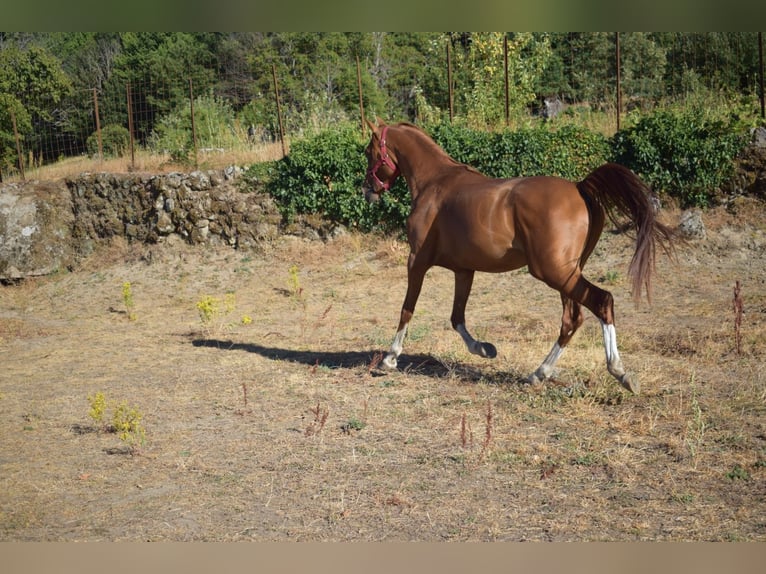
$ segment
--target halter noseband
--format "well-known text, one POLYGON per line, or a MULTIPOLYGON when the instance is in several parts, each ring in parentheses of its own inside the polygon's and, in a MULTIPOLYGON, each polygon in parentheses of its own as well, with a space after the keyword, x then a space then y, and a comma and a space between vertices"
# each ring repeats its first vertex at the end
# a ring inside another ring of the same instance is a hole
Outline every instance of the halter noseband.
POLYGON ((385 126, 382 131, 380 138, 380 156, 372 168, 369 168, 367 177, 372 176, 376 184, 386 191, 388 190, 393 182, 400 173, 398 166, 390 159, 386 145, 386 137, 388 126, 385 126), (377 175, 377 170, 384 165, 393 171, 393 174, 389 180, 385 182, 381 181, 377 175))

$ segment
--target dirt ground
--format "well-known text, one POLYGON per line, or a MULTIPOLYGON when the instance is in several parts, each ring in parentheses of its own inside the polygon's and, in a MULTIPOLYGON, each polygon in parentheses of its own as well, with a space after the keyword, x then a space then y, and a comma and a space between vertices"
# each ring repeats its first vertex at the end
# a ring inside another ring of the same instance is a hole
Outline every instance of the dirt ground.
POLYGON ((559 296, 522 270, 504 275, 477 275, 468 309, 469 329, 498 347, 498 358, 488 361, 469 354, 449 323, 453 276, 440 268, 428 274, 398 372, 382 372, 374 366, 392 340, 406 285, 406 245, 394 238, 348 234, 327 242, 286 237, 257 251, 191 247, 171 241, 146 247, 116 243, 97 252, 76 270, 0 288, 0 541, 237 541, 425 541, 766 540, 766 206, 745 198, 705 213, 708 237, 680 249, 676 263, 659 257, 653 303, 634 308, 625 275, 633 244, 624 236, 606 231, 585 273, 615 295, 618 339, 624 363, 643 383, 640 396, 628 395, 606 372, 599 323, 590 315, 563 356, 555 379, 533 388, 522 381, 544 358, 558 334, 559 296), (144 434, 120 435, 108 428, 116 404, 138 413, 144 434), (744 307, 737 353, 733 288, 739 280, 744 307), (102 423, 90 417, 91 401, 100 392, 108 406, 102 423), (132 303, 122 291, 128 281, 132 303))

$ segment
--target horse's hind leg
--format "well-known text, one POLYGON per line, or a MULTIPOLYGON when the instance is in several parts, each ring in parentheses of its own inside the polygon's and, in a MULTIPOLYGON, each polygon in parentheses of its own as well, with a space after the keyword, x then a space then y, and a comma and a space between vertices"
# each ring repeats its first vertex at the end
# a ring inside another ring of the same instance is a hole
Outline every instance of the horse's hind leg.
POLYGON ((475 271, 467 270, 462 271, 455 271, 455 288, 451 321, 452 327, 460 334, 468 349, 472 353, 487 358, 494 358, 497 354, 496 348, 492 344, 475 340, 468 331, 465 324, 465 310, 472 286, 475 271))
POLYGON ((533 374, 529 376, 529 382, 536 384, 551 376, 556 363, 563 353, 564 349, 571 339, 574 334, 584 321, 581 304, 573 300, 562 293, 561 296, 563 309, 561 326, 559 337, 549 353, 543 362, 533 374))
POLYGON ((627 373, 624 368, 618 351, 616 333, 614 322, 614 301, 611 293, 596 286, 580 275, 570 296, 579 301, 591 311, 601 322, 607 367, 608 371, 617 379, 622 386, 635 394, 639 394, 640 388, 639 382, 627 373))
POLYGON ((617 346, 616 332, 614 324, 614 304, 612 294, 592 284, 580 275, 573 283, 574 287, 561 289, 564 311, 562 317, 562 324, 559 338, 542 364, 529 378, 530 382, 538 382, 551 374, 554 365, 563 352, 564 348, 584 319, 582 315, 581 305, 589 309, 600 321, 602 328, 607 367, 608 371, 618 380, 623 387, 638 395, 640 388, 639 383, 624 370, 617 346))

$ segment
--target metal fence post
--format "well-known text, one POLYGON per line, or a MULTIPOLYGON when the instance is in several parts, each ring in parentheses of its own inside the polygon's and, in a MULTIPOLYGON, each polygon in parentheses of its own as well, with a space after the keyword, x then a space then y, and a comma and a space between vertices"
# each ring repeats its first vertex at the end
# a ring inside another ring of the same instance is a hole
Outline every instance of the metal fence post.
POLYGON ((277 110, 279 130, 283 156, 287 155, 286 151, 284 133, 283 125, 282 120, 281 108, 278 85, 277 80, 276 69, 274 64, 272 64, 272 71, 274 86, 275 95, 277 110))
POLYGON ((130 85, 129 81, 126 85, 127 108, 128 116, 128 126, 130 147, 131 159, 131 170, 135 170, 134 136, 134 132, 132 108, 132 98, 130 85))
POLYGON ((99 160, 102 161, 104 160, 103 153, 102 136, 100 126, 99 109, 98 105, 97 88, 92 88, 93 93, 94 109, 95 120, 97 136, 98 146, 99 160))
POLYGON ((197 142, 195 122, 194 107, 193 82, 192 78, 189 78, 190 107, 192 136, 194 153, 194 161, 195 169, 198 168, 198 155, 197 142))

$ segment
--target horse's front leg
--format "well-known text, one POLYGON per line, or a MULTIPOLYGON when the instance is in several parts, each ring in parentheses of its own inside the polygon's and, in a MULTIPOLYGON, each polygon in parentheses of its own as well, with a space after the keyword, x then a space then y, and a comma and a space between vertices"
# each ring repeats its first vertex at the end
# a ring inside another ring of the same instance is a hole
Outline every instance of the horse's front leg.
POLYGON ((403 344, 407 333, 408 325, 413 316, 416 304, 420 294, 424 278, 428 267, 420 264, 414 254, 410 254, 408 265, 408 286, 400 317, 399 325, 390 349, 382 362, 384 366, 390 369, 395 369, 397 366, 397 360, 403 349, 403 344))
POLYGON ((468 331, 465 324, 465 311, 467 303, 471 290, 475 271, 469 270, 455 271, 455 288, 451 321, 453 328, 460 334, 468 349, 472 353, 487 358, 494 358, 497 354, 496 348, 492 344, 475 340, 468 331))

